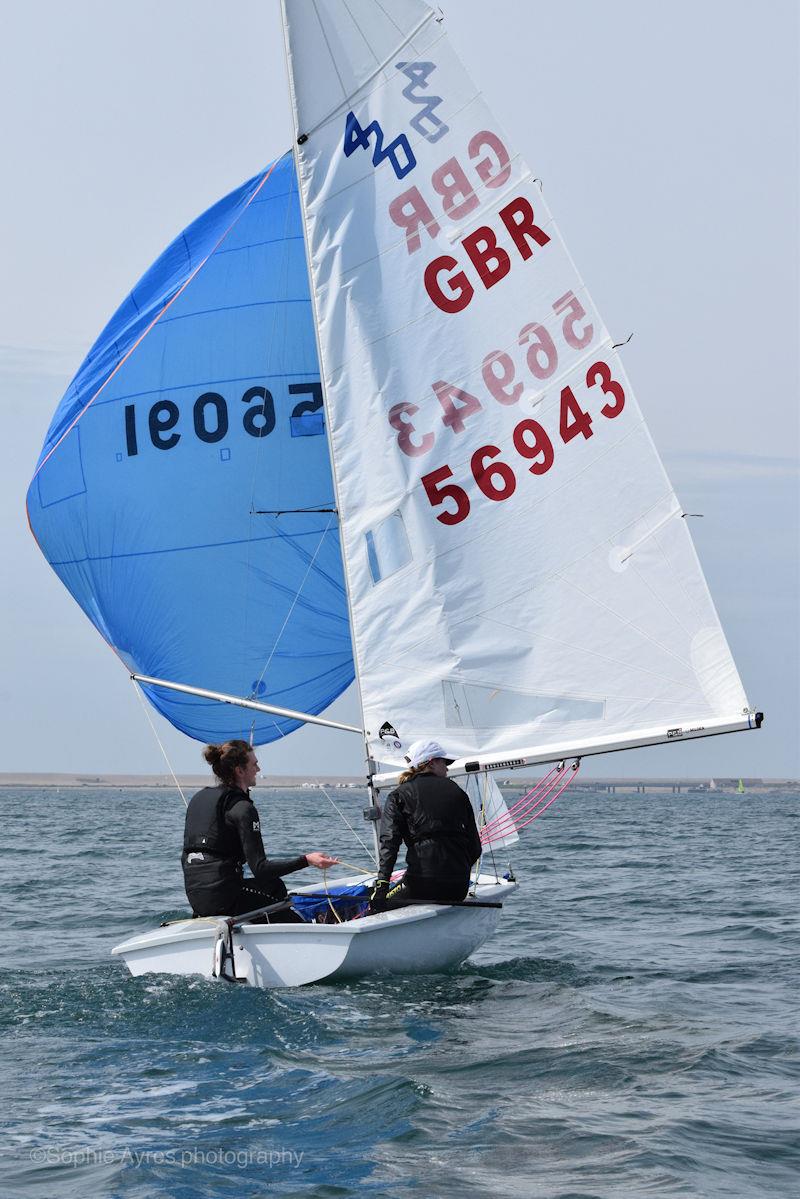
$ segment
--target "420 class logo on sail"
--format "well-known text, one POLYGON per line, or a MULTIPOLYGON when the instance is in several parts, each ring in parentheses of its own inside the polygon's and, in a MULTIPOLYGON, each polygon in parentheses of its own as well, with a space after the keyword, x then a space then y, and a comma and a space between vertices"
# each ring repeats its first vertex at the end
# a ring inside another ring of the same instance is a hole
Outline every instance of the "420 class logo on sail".
MULTIPOLYGON (((352 109, 346 116, 343 146, 344 157, 349 157, 358 149, 372 149, 372 165, 377 168, 383 161, 389 161, 397 178, 402 179, 416 167, 417 161, 406 133, 401 133, 386 144, 384 132, 379 122, 374 119, 363 128, 352 109)), ((398 62, 395 67, 409 79, 401 94, 419 108, 410 121, 410 126, 429 142, 434 143, 447 133, 449 128, 436 113, 436 109, 442 102, 442 97, 427 92, 429 77, 436 69, 435 62, 398 62)))

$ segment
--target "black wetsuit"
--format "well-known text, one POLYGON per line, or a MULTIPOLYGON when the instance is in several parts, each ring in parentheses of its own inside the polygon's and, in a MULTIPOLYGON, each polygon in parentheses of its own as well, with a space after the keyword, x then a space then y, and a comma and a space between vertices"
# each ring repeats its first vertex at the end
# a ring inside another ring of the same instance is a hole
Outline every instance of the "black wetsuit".
POLYGON ((378 879, 389 882, 401 842, 407 846, 407 868, 401 889, 390 892, 389 903, 393 904, 408 899, 462 900, 468 891, 471 867, 481 855, 481 843, 472 807, 467 795, 454 781, 425 772, 402 784, 389 795, 383 810, 380 831, 380 849, 378 879))
POLYGON ((187 807, 182 862, 187 897, 196 915, 239 915, 285 898, 288 893, 280 877, 304 868, 308 865, 305 855, 289 859, 267 859, 260 831, 259 815, 248 793, 235 786, 219 785, 202 789, 192 797, 187 807), (246 860, 254 878, 244 878, 242 868, 246 860))

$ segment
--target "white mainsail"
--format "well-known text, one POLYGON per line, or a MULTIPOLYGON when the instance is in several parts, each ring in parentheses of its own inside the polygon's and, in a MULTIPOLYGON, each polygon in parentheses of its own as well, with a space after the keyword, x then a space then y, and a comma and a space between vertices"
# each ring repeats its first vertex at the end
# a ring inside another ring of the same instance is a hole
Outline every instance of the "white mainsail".
POLYGON ((283 0, 297 140, 296 153, 364 723, 373 756, 392 761, 381 727, 388 722, 405 742, 435 736, 456 756, 514 756, 521 746, 576 747, 661 740, 720 727, 749 727, 748 704, 683 518, 620 361, 533 178, 450 48, 439 16, 422 0, 283 0))

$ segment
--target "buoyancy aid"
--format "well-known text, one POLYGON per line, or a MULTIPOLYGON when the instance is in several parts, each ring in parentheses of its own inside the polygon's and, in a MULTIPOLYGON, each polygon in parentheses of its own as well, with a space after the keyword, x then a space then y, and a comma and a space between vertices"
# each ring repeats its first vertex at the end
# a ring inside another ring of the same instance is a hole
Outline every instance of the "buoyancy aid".
POLYGON ((235 787, 219 785, 204 788, 192 797, 187 807, 183 847, 184 855, 195 852, 206 853, 242 863, 244 858, 241 842, 235 829, 230 827, 225 820, 225 813, 233 803, 248 798, 246 793, 235 787))

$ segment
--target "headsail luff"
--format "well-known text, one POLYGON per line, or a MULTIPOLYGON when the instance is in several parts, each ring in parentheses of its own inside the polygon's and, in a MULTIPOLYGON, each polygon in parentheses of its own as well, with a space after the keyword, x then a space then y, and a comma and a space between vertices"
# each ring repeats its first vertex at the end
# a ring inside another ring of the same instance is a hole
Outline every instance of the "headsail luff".
POLYGON ((612 342, 571 260, 538 187, 448 45, 441 21, 422 0, 383 4, 370 0, 283 0, 297 137, 296 154, 316 313, 364 722, 380 760, 388 757, 373 737, 387 720, 405 740, 436 736, 457 756, 500 755, 520 746, 624 741, 634 730, 711 724, 748 726, 746 698, 682 516, 612 342))

